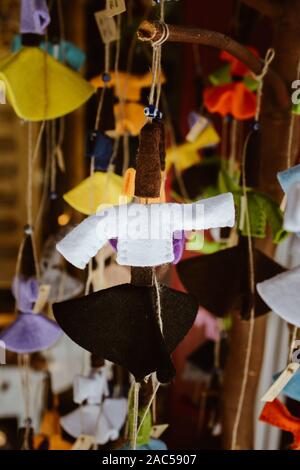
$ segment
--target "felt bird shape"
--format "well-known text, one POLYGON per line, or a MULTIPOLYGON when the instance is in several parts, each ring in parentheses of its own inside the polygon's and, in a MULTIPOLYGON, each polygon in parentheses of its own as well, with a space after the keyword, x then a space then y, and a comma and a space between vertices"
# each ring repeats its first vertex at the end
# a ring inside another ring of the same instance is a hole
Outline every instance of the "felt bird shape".
MULTIPOLYGON (((249 80, 250 73, 249 69, 243 64, 224 50, 219 57, 231 64, 219 74, 211 76, 211 80, 214 86, 209 87, 204 90, 204 104, 210 113, 218 113, 224 117, 229 115, 238 120, 246 120, 254 117, 256 110, 256 97, 253 91, 255 88, 255 84, 251 78, 249 80)), ((249 48, 254 55, 258 55, 254 49, 249 48)))
MULTIPOLYGON (((221 317, 227 316, 236 310, 239 311, 243 319, 249 319, 252 304, 252 300, 250 292, 249 265, 249 257, 247 244, 247 240, 242 240, 239 245, 232 248, 225 249, 209 255, 204 255, 181 261, 177 266, 177 271, 180 279, 187 291, 198 299, 199 304, 215 315, 221 317)), ((259 282, 269 278, 271 276, 283 272, 285 269, 258 250, 254 250, 255 279, 259 282)), ((270 309, 261 299, 256 293, 254 301, 255 311, 255 315, 258 316, 268 313, 270 309)))
MULTIPOLYGON (((119 204, 121 196, 123 195, 123 178, 120 176, 112 172, 95 172, 93 175, 87 178, 80 183, 76 187, 64 194, 63 198, 69 205, 78 211, 86 215, 95 214, 100 205, 112 205, 119 204)), ((122 201, 127 202, 126 198, 122 201)))
POLYGON ((129 133, 132 136, 137 136, 140 132, 142 128, 145 124, 147 120, 144 111, 144 106, 138 103, 130 103, 114 104, 114 112, 116 124, 116 128, 114 133, 110 133, 111 135, 116 136, 124 135, 129 133))
POLYGON ((7 350, 22 354, 29 354, 47 349, 54 345, 62 335, 62 331, 55 322, 50 320, 42 314, 33 312, 33 308, 38 296, 39 287, 37 281, 31 278, 26 280, 22 277, 14 278, 13 287, 13 293, 17 300, 17 307, 20 313, 15 321, 6 329, 0 335, 0 340, 4 341, 7 350))
POLYGON ((259 419, 263 422, 268 424, 279 428, 284 431, 292 433, 294 438, 291 449, 296 450, 300 450, 300 418, 294 417, 289 411, 284 404, 282 404, 277 398, 274 401, 266 403, 263 409, 259 419))
POLYGON ((191 142, 187 142, 181 145, 167 149, 166 158, 166 171, 169 171, 172 165, 175 165, 179 171, 183 171, 199 163, 201 158, 199 152, 203 149, 209 147, 218 145, 220 141, 220 137, 214 128, 210 123, 198 136, 195 141, 191 142))
POLYGON ((158 379, 162 384, 171 381, 175 373, 170 355, 185 336, 194 322, 198 307, 197 301, 192 297, 164 286, 159 286, 159 295, 155 286, 150 287, 126 284, 107 289, 83 297, 52 305, 54 315, 61 327, 71 339, 79 345, 93 354, 120 365, 130 371, 134 376, 136 381, 140 381, 155 371, 158 379), (163 330, 161 331, 157 318, 157 304, 159 300, 163 330))
MULTIPOLYGON (((283 229, 283 215, 279 205, 266 194, 255 190, 250 187, 246 187, 250 227, 250 233, 252 237, 261 238, 265 238, 268 226, 271 230, 274 244, 282 241, 287 234, 283 229)), ((204 193, 206 197, 221 193, 230 192, 233 194, 238 215, 236 219, 240 220, 239 227, 243 236, 247 236, 248 229, 245 217, 241 217, 244 191, 240 184, 237 183, 240 175, 236 174, 233 178, 229 173, 226 165, 221 162, 219 174, 217 179, 217 183, 215 187, 208 187, 204 193)))
POLYGON ((57 244, 58 251, 72 264, 80 269, 84 269, 87 264, 107 242, 111 238, 118 238, 117 251, 117 262, 122 265, 142 267, 151 267, 174 262, 173 236, 174 232, 185 230, 202 230, 217 227, 233 227, 235 220, 235 212, 232 194, 228 193, 211 198, 201 200, 193 204, 135 204, 116 206, 105 209, 99 213, 86 219, 57 244))
POLYGON ((281 172, 279 172, 277 176, 280 184, 287 198, 286 207, 284 217, 284 228, 289 231, 295 233, 300 237, 300 164, 281 172))
POLYGON ((288 322, 300 328, 300 315, 298 306, 299 302, 298 297, 299 293, 300 271, 300 266, 293 269, 277 275, 257 284, 257 290, 260 296, 272 311, 288 322))
MULTIPOLYGON (((82 67, 85 61, 86 57, 85 53, 71 42, 63 40, 61 40, 58 44, 50 42, 42 41, 39 47, 60 62, 64 63, 74 70, 77 71, 82 67)), ((11 48, 12 52, 18 52, 22 47, 22 39, 20 35, 16 35, 13 40, 11 48)))
MULTIPOLYGON (((114 87, 114 92, 116 97, 120 99, 124 99, 127 101, 136 102, 140 101, 142 89, 151 87, 152 81, 152 74, 153 73, 149 72, 143 75, 134 75, 121 71, 117 72, 110 72, 111 80, 104 83, 102 76, 100 75, 96 77, 91 80, 91 84, 96 88, 103 88, 104 85, 110 87, 114 87)), ((165 79, 164 75, 161 75, 161 84, 165 84, 165 79)))

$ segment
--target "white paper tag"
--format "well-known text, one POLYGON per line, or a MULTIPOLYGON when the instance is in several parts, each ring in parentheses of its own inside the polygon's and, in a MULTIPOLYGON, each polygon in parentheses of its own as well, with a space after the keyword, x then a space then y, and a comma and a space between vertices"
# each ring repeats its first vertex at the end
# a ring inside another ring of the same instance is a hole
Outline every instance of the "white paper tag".
POLYGON ((287 367, 278 378, 261 399, 262 402, 272 402, 278 396, 294 375, 297 371, 299 369, 300 365, 299 363, 290 363, 287 367))
POLYGON ((72 447, 71 450, 89 450, 94 444, 94 438, 93 436, 85 435, 80 435, 75 442, 72 447))
POLYGON ((209 122, 205 117, 201 116, 199 116, 199 118, 197 121, 190 130, 186 137, 186 140, 189 142, 194 142, 207 126, 208 126, 209 122))
POLYGON ((44 284, 40 286, 39 289, 38 297, 34 306, 33 311, 35 313, 41 313, 44 308, 48 300, 51 288, 51 285, 44 284))
POLYGON ((115 41, 119 39, 119 36, 117 26, 115 21, 113 17, 111 17, 107 16, 107 12, 106 10, 102 10, 95 13, 95 18, 102 40, 105 44, 115 41))
POLYGON ((169 424, 163 424, 161 425, 155 425, 152 427, 151 436, 151 437, 155 439, 159 439, 161 436, 166 430, 169 426, 169 424))
POLYGON ((106 10, 107 16, 111 17, 117 15, 118 15, 126 11, 126 9, 125 0, 106 0, 106 10))

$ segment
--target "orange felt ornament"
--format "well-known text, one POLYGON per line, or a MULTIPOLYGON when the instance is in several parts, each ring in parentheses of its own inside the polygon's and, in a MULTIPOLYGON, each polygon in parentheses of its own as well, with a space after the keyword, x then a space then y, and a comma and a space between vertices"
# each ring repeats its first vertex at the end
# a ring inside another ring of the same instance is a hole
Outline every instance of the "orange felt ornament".
POLYGON ((291 446, 291 449, 296 450, 300 450, 300 418, 294 417, 288 410, 284 404, 277 399, 272 402, 267 402, 264 407, 260 416, 260 421, 264 422, 273 426, 275 426, 285 431, 292 433, 294 437, 294 440, 291 446))
POLYGON ((224 117, 230 114, 237 120, 244 120, 252 118, 255 116, 256 108, 256 95, 248 89, 242 82, 234 82, 227 84, 221 85, 214 87, 209 87, 204 90, 204 103, 209 112, 214 113, 218 112, 222 116, 224 117))

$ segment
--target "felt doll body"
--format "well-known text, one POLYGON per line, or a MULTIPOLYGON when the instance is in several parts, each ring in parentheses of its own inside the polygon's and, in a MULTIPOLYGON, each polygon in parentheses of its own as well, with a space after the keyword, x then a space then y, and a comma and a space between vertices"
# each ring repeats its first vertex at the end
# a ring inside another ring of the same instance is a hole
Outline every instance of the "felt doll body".
POLYGON ((15 278, 13 284, 13 292, 17 300, 17 306, 19 313, 16 320, 7 328, 1 333, 0 338, 5 344, 7 349, 14 352, 22 354, 27 354, 36 352, 47 349, 54 345, 62 335, 62 331, 57 324, 49 319, 41 313, 34 313, 34 304, 37 300, 39 287, 37 281, 32 278, 26 280, 21 276, 15 278))
POLYGON ((61 424, 64 430, 73 437, 76 438, 83 434, 94 436, 96 443, 102 445, 106 443, 110 440, 116 440, 119 436, 119 432, 124 423, 127 412, 127 401, 124 397, 115 399, 107 398, 109 394, 108 381, 110 374, 110 366, 106 365, 98 370, 93 370, 89 376, 76 376, 74 380, 74 402, 82 405, 74 411, 61 418, 61 424))
POLYGON ((300 237, 300 164, 278 173, 277 177, 282 188, 285 193, 287 200, 284 218, 284 228, 289 231, 295 233, 300 237))
POLYGON ((260 296, 272 311, 288 322, 300 328, 299 297, 300 273, 300 266, 297 267, 257 284, 257 290, 260 296))
POLYGON ((191 204, 182 205, 178 204, 133 204, 125 206, 114 206, 86 219, 60 242, 56 245, 58 250, 69 262, 82 270, 89 261, 104 245, 109 239, 118 237, 118 243, 117 247, 118 253, 117 262, 122 265, 149 267, 174 262, 173 233, 182 230, 200 230, 218 227, 232 227, 234 223, 234 206, 232 194, 228 193, 191 204))

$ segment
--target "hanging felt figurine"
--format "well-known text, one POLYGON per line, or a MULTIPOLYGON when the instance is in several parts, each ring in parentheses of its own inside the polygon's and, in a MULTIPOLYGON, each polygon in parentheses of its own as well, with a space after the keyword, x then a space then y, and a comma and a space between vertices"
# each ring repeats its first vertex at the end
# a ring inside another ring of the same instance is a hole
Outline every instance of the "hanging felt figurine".
POLYGON ((266 280, 257 284, 257 290, 260 296, 269 307, 269 310, 271 310, 289 323, 290 323, 300 328, 300 315, 298 307, 298 299, 300 276, 300 266, 293 269, 266 280))
POLYGON ((175 147, 171 147, 167 150, 166 163, 166 168, 168 172, 172 165, 175 165, 178 170, 182 171, 186 170, 194 165, 198 164, 201 160, 201 156, 200 151, 206 148, 210 148, 218 145, 220 138, 213 126, 208 122, 207 126, 201 131, 195 140, 186 142, 182 144, 175 147))
MULTIPOLYGON (((256 110, 256 97, 254 91, 257 87, 257 83, 251 77, 249 69, 242 63, 225 51, 223 51, 219 57, 223 60, 229 62, 229 68, 223 69, 222 73, 211 76, 211 81, 214 85, 204 90, 204 104, 210 113, 218 113, 224 117, 230 114, 234 119, 241 120, 246 120, 254 117, 256 110)), ((256 56, 258 55, 254 49, 249 48, 256 56)))
POLYGON ((34 313, 34 305, 38 296, 39 287, 36 279, 25 279, 21 276, 14 279, 13 286, 13 292, 16 299, 19 312, 17 319, 6 329, 0 334, 0 338, 5 344, 7 349, 17 353, 26 354, 41 351, 49 348, 55 344, 61 336, 62 332, 58 325, 40 313, 34 313))
POLYGON ((290 449, 295 450, 300 450, 300 418, 294 417, 289 411, 284 404, 277 399, 274 400, 274 401, 266 403, 263 409, 259 419, 263 422, 268 424, 279 428, 284 431, 292 433, 294 439, 290 449))
POLYGON ((289 231, 295 233, 300 237, 300 164, 278 173, 277 177, 282 188, 285 193, 286 197, 286 205, 284 217, 284 228, 289 231))
POLYGON ((127 400, 124 398, 109 398, 108 381, 110 374, 110 366, 105 364, 102 368, 93 368, 89 376, 76 376, 74 380, 74 402, 81 406, 67 415, 62 417, 60 421, 64 431, 74 438, 78 438, 82 435, 87 435, 93 437, 95 444, 104 445, 109 441, 116 440, 123 425, 127 414, 127 400))
MULTIPOLYGON (((192 325, 197 311, 197 304, 195 300, 186 295, 163 286, 157 287, 153 283, 151 274, 148 284, 137 285, 127 284, 104 290, 76 300, 54 305, 54 313, 61 326, 73 340, 95 354, 124 366, 134 375, 137 381, 156 371, 159 382, 168 382, 174 376, 174 369, 169 355, 184 337, 192 325), (163 334, 157 320, 157 308, 159 308, 163 330, 163 334), (82 324, 86 329, 86 333, 82 335, 82 324), (88 321, 86 315, 89 310, 88 321)), ((189 229, 225 225, 234 225, 234 208, 232 196, 229 194, 201 202, 204 207, 204 217, 187 220, 181 227, 182 221, 178 224, 180 213, 175 213, 169 223, 164 215, 163 224, 167 229, 167 239, 151 239, 150 231, 146 233, 146 238, 132 231, 133 240, 125 226, 130 222, 130 209, 136 222, 138 213, 142 213, 141 226, 149 216, 154 226, 159 227, 162 223, 158 212, 164 209, 174 209, 173 204, 133 204, 123 207, 127 214, 120 213, 121 206, 108 209, 103 219, 103 224, 99 231, 99 214, 87 219, 57 245, 58 250, 76 266, 83 268, 91 257, 95 255, 108 238, 118 237, 118 256, 117 261, 121 264, 139 267, 143 266, 152 267, 174 261, 173 234, 175 230, 189 229), (107 231, 106 227, 119 227, 115 232, 107 231), (113 221, 113 212, 119 217, 117 225, 113 221)), ((161 164, 163 168, 162 146, 160 140, 162 134, 156 123, 149 124, 142 135, 137 161, 137 171, 135 189, 135 194, 144 199, 155 198, 160 194, 161 164)), ((191 205, 189 208, 196 211, 197 205, 191 205)), ((184 206, 177 205, 178 211, 182 210, 184 206)), ((133 276, 132 282, 137 282, 133 276)))
POLYGON ((55 302, 69 299, 78 295, 83 291, 83 283, 75 277, 68 273, 63 259, 56 250, 55 246, 58 240, 63 236, 59 233, 49 237, 46 241, 43 247, 40 263, 41 279, 41 284, 50 285, 51 287, 48 299, 51 302, 55 302))
POLYGON ((46 3, 36 0, 22 0, 20 33, 22 33, 22 39, 23 47, 17 52, 12 54, 0 61, 0 78, 5 83, 8 99, 17 115, 22 119, 30 121, 40 121, 57 118, 67 114, 78 108, 91 97, 95 89, 78 74, 61 64, 47 53, 38 47, 49 21, 46 3))
MULTIPOLYGON (((122 265, 148 267, 174 262, 173 237, 174 232, 184 230, 201 230, 216 227, 234 226, 234 207, 232 195, 228 193, 210 199, 202 200, 197 203, 188 205, 170 204, 150 204, 142 205, 136 204, 115 206, 102 211, 95 216, 91 216, 84 221, 57 245, 58 251, 70 262, 75 266, 83 269, 91 258, 101 249, 109 239, 118 237, 118 253, 117 262, 122 265)), ((146 124, 142 132, 137 161, 137 167, 135 181, 135 196, 146 198, 159 198, 161 191, 161 167, 162 155, 161 141, 162 137, 160 127, 155 124, 146 124)))
MULTIPOLYGON (((91 84, 97 88, 101 88, 105 85, 109 87, 113 87, 115 95, 120 101, 114 105, 114 110, 116 125, 115 132, 109 135, 118 136, 128 133, 133 136, 137 136, 146 122, 146 118, 144 112, 144 106, 140 102, 142 88, 147 88, 151 87, 152 77, 151 73, 147 73, 143 75, 132 75, 121 71, 116 72, 110 72, 110 80, 107 85, 103 80, 103 76, 96 77, 91 80, 91 84)), ((166 81, 163 74, 160 79, 162 84, 166 81)))

